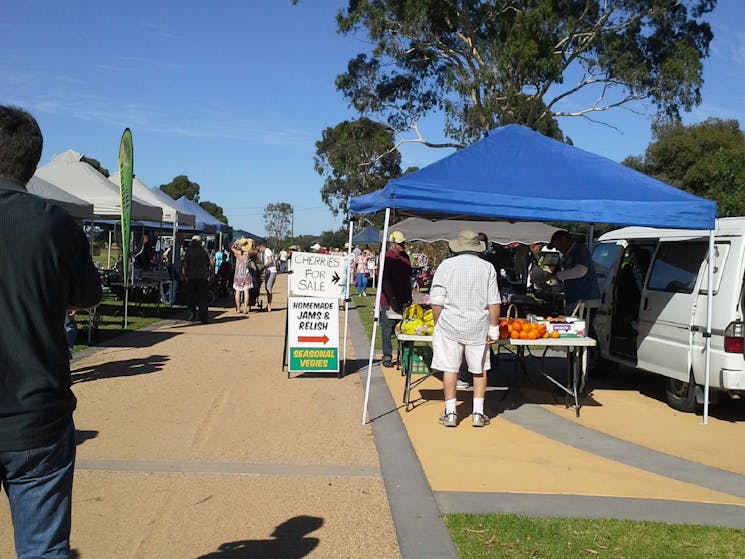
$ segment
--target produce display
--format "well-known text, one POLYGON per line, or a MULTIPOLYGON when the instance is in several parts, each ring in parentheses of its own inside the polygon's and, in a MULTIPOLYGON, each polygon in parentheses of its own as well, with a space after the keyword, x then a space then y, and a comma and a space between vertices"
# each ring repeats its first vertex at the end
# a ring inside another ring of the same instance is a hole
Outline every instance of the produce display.
MULTIPOLYGON (((504 318, 499 321, 499 338, 503 340, 511 339, 518 340, 554 339, 568 337, 583 337, 585 333, 585 321, 574 317, 561 316, 557 317, 543 317, 529 314, 527 318, 504 318)), ((403 311, 403 318, 399 327, 401 333, 409 335, 432 335, 434 328, 434 319, 432 310, 417 304, 411 304, 403 311)))
POLYGON ((403 315, 403 319, 400 325, 400 329, 403 334, 414 335, 432 335, 434 327, 434 322, 433 311, 425 308, 418 304, 412 304, 405 309, 403 315))
POLYGON ((500 334, 500 339, 516 339, 533 340, 543 338, 557 338, 560 336, 558 331, 549 332, 547 325, 542 323, 531 322, 525 319, 515 318, 517 319, 505 319, 500 320, 499 328, 500 334))
POLYGON ((584 320, 571 316, 545 317, 529 314, 527 320, 534 324, 541 324, 545 325, 548 332, 553 336, 555 331, 559 334, 553 337, 584 337, 586 334, 586 324, 584 320))

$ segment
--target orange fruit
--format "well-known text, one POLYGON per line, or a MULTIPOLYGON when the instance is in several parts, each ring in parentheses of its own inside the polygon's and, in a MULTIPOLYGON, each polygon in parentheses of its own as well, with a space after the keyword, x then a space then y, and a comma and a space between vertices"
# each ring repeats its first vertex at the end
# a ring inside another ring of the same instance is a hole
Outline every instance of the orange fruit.
POLYGON ((560 334, 558 330, 555 330, 550 333, 550 338, 551 338, 555 339, 560 337, 560 334))

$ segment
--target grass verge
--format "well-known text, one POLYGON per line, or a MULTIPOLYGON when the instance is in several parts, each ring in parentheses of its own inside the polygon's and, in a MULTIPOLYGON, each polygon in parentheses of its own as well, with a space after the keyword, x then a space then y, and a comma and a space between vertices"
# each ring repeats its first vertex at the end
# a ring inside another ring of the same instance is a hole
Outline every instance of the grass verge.
POLYGON ((699 559, 703 558, 732 559, 742 557, 745 543, 745 531, 707 526, 680 525, 624 520, 592 519, 535 518, 513 515, 478 515, 458 514, 445 516, 445 521, 461 557, 471 559, 516 559, 521 558, 562 559, 570 557, 592 557, 614 559, 699 559))
MULTIPOLYGON (((376 295, 376 290, 367 288, 367 297, 361 297, 353 294, 350 306, 356 308, 368 338, 368 340, 372 333, 374 307, 376 295)), ((382 339, 380 325, 377 331, 375 347, 378 350, 382 350, 382 339)), ((397 347, 397 342, 394 336, 393 341, 394 355, 397 347)))
MULTIPOLYGON (((127 328, 123 328, 123 320, 124 302, 118 299, 112 294, 106 294, 97 309, 100 320, 91 340, 91 346, 105 345, 105 343, 113 338, 129 332, 138 330, 164 319, 184 316, 186 311, 183 306, 169 307, 152 302, 136 303, 130 302, 128 307, 127 328)), ((77 313, 75 318, 78 331, 73 353, 80 351, 89 347, 88 342, 89 314, 81 311, 77 313)))

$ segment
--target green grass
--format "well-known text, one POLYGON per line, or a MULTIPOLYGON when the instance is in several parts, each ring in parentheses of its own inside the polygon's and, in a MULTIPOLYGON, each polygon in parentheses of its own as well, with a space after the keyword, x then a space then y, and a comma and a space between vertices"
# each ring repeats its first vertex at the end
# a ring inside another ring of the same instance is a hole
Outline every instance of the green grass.
POLYGON ((705 526, 671 525, 662 523, 604 519, 600 520, 545 518, 534 518, 512 515, 476 515, 458 514, 445 516, 445 521, 461 557, 465 559, 516 559, 520 558, 563 559, 570 557, 592 557, 614 559, 733 559, 743 557, 745 546, 745 531, 705 526))
MULTIPOLYGON (((599 520, 525 517, 513 515, 480 515, 458 514, 443 517, 462 559, 564 559, 573 557, 615 559, 737 559, 745 557, 745 531, 712 527, 605 519, 599 520)), ((372 313, 375 297, 362 298, 354 296, 354 303, 369 338, 372 330, 372 313)), ((380 348, 380 330, 376 346, 380 348)))
MULTIPOLYGON (((367 297, 359 297, 354 290, 350 306, 355 307, 359 315, 368 338, 372 335, 373 316, 376 294, 376 290, 367 288, 367 297)), ((377 331, 375 348, 382 351, 382 340, 380 324, 377 331)), ((397 342, 394 335, 393 340, 393 349, 395 354, 397 347, 397 342)))
MULTIPOLYGON (((186 312, 184 307, 167 307, 163 305, 157 306, 156 303, 147 302, 138 307, 131 300, 128 307, 127 328, 123 329, 123 301, 117 300, 113 294, 107 294, 98 307, 100 318, 98 329, 91 342, 91 346, 103 345, 113 338, 129 332, 137 330, 164 319, 181 316, 186 312)), ((88 348, 88 313, 81 312, 76 315, 76 322, 78 329, 76 344, 73 349, 73 353, 88 348)))

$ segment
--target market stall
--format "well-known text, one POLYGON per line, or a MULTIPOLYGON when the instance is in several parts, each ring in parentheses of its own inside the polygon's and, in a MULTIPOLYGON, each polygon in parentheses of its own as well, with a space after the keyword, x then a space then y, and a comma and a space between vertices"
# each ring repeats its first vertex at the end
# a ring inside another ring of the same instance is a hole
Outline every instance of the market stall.
MULTIPOLYGON (((717 204, 658 181, 613 161, 552 139, 519 125, 509 125, 494 130, 481 140, 411 174, 389 181, 383 190, 351 199, 350 211, 361 214, 386 211, 381 254, 385 252, 391 213, 431 218, 451 217, 461 219, 600 223, 708 230, 712 253, 717 204)), ((380 291, 377 295, 362 420, 366 421, 375 339, 380 313, 380 291)), ((378 274, 384 274, 384 258, 378 274)), ((711 328, 710 314, 706 330, 711 328)), ((705 391, 708 398, 708 380, 705 391)), ((704 421, 708 410, 705 406, 704 421)))

